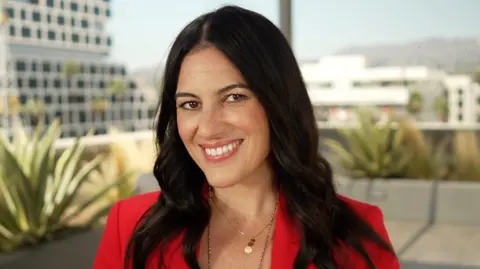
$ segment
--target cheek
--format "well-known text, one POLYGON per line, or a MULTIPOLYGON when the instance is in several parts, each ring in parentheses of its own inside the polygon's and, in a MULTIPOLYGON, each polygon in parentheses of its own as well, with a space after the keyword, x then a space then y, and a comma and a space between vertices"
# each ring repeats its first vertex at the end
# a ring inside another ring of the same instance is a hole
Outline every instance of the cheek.
POLYGON ((236 124, 235 125, 242 130, 248 135, 252 135, 265 141, 269 140, 269 133, 268 120, 264 111, 260 104, 257 102, 253 102, 247 106, 242 107, 241 111, 237 111, 232 113, 231 117, 235 120, 236 124))
POLYGON ((178 114, 177 115, 177 121, 178 131, 181 138, 184 143, 185 144, 189 144, 188 143, 193 141, 194 134, 197 127, 197 122, 195 118, 186 116, 180 113, 178 114))

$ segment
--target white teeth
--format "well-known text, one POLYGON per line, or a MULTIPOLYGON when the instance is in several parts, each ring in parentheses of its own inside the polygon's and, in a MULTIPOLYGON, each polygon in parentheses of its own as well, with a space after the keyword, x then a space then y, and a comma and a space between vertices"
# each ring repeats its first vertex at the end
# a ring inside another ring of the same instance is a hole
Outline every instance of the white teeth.
POLYGON ((207 155, 212 156, 217 156, 228 153, 229 152, 236 148, 240 143, 241 142, 237 141, 236 142, 226 145, 222 147, 212 148, 205 148, 205 151, 207 155))

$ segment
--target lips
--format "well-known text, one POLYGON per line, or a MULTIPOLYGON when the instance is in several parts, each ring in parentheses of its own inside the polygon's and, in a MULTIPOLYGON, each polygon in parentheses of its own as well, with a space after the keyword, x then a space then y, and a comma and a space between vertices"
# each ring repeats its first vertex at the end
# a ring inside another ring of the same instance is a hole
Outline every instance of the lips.
POLYGON ((243 141, 243 140, 239 139, 239 140, 228 141, 222 142, 217 142, 213 144, 207 144, 201 145, 203 149, 205 156, 207 160, 213 162, 217 162, 225 160, 229 158, 235 154, 238 150, 239 147, 243 141))

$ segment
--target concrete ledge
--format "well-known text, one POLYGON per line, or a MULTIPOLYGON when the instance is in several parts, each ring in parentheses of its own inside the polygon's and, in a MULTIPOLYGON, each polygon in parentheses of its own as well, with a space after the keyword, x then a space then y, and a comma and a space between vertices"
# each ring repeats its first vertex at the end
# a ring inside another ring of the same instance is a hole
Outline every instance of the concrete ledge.
POLYGON ((480 182, 459 182, 434 180, 406 179, 349 179, 341 176, 337 181, 338 192, 344 195, 379 206, 382 210, 386 219, 394 221, 415 221, 423 223, 455 224, 464 225, 480 225, 480 210, 478 207, 480 204, 480 182))
POLYGON ((353 198, 377 205, 381 208, 386 219, 404 221, 416 221, 425 223, 432 219, 432 212, 434 204, 435 194, 435 188, 434 181, 425 180, 391 179, 386 180, 382 179, 377 179, 373 180, 367 179, 355 179, 351 180, 343 180, 338 189, 339 192, 353 198))
MULTIPOLYGON (((480 257, 479 253, 480 247, 480 226, 466 226, 441 224, 443 225, 435 225, 426 231, 423 235, 419 236, 416 242, 402 253, 400 253, 400 258, 403 260, 430 263, 453 264, 465 266, 475 266, 480 267, 480 257)), ((396 230, 389 230, 390 234, 395 234, 396 230)))
MULTIPOLYGON (((439 223, 452 223, 464 225, 480 225, 480 182, 441 182, 438 187, 438 195, 436 217, 436 221, 439 223)), ((478 249, 478 253, 480 253, 480 249, 478 249)))

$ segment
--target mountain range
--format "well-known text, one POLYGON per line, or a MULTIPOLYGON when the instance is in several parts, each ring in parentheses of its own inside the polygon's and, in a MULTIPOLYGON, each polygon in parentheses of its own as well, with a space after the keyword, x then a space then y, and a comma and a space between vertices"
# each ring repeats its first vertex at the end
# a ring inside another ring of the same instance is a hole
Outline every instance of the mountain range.
POLYGON ((334 55, 364 55, 371 66, 400 66, 404 65, 417 66, 426 66, 441 69, 450 72, 467 72, 480 67, 480 38, 456 38, 452 39, 444 38, 426 38, 428 39, 418 40, 401 44, 381 44, 369 46, 352 46, 338 50, 334 55))
MULTIPOLYGON (((332 55, 362 55, 366 56, 369 66, 424 66, 441 69, 450 72, 469 72, 480 68, 480 38, 445 38, 433 37, 409 42, 394 44, 381 44, 365 46, 350 46, 337 51, 332 55)), ((150 86, 154 87, 155 83, 162 76, 162 68, 155 67, 153 68, 144 68, 133 70, 131 75, 137 82, 141 86, 150 86)))

